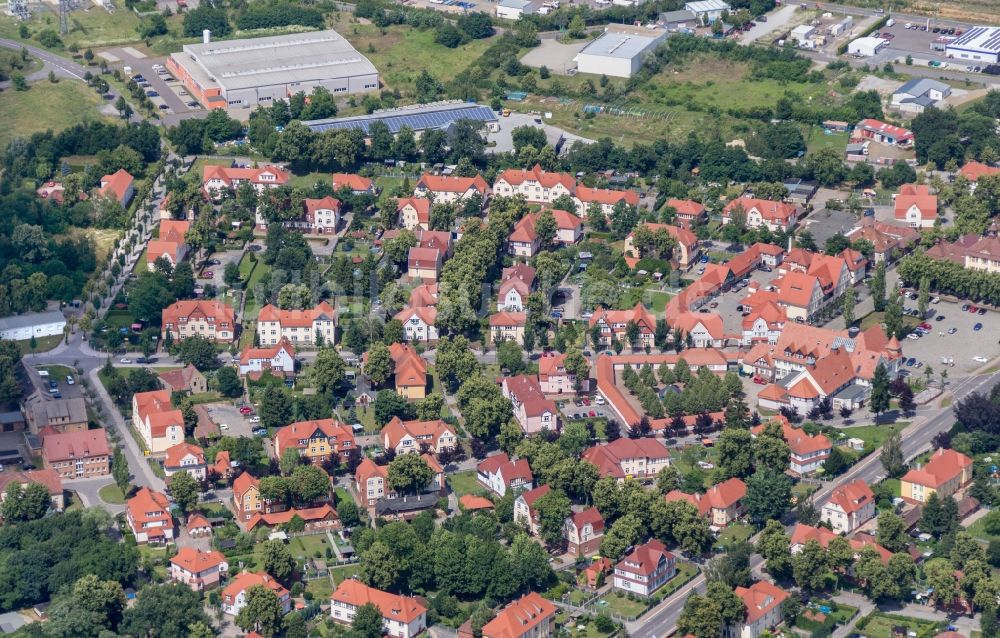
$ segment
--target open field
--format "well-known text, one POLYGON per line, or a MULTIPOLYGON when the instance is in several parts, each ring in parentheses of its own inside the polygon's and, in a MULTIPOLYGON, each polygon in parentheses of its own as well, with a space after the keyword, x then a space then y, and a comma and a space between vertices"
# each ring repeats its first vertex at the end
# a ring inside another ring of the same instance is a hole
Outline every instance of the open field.
MULTIPOLYGON (((67 47, 74 44, 82 50, 88 48, 94 48, 140 41, 136 28, 141 20, 134 12, 126 10, 118 10, 111 13, 102 8, 95 7, 87 3, 90 9, 73 11, 69 16, 69 33, 62 39, 67 47)), ((34 16, 26 23, 32 35, 31 44, 44 48, 34 37, 39 32, 45 29, 51 29, 58 32, 59 26, 58 16, 49 5, 44 5, 45 11, 34 16)), ((0 19, 0 36, 18 39, 19 21, 4 14, 0 19)))
POLYGON ((17 346, 21 353, 24 354, 47 352, 55 348, 63 339, 63 335, 54 335, 36 339, 36 347, 33 351, 30 345, 30 340, 16 341, 17 346))
POLYGON ((27 137, 34 133, 48 130, 59 131, 81 122, 103 119, 98 110, 102 102, 100 97, 92 90, 87 88, 82 82, 65 79, 53 84, 45 80, 31 84, 28 91, 7 90, 0 93, 0 111, 4 117, 4 126, 0 128, 0 147, 5 147, 14 136, 27 137))
POLYGON ((477 474, 475 470, 448 475, 447 480, 453 492, 458 496, 469 494, 484 493, 487 491, 477 482, 477 474))
POLYGON ((900 422, 892 425, 877 425, 842 428, 840 431, 844 433, 848 438, 859 438, 865 441, 865 447, 874 450, 881 446, 885 440, 892 433, 903 429, 908 423, 900 422))

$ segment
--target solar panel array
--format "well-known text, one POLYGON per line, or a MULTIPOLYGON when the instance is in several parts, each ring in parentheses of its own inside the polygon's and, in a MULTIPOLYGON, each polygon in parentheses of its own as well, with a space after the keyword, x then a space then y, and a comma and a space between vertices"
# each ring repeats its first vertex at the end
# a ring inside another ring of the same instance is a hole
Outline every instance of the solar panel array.
POLYGON ((479 105, 469 105, 447 110, 403 112, 376 114, 365 116, 323 120, 317 120, 304 122, 312 131, 319 132, 335 129, 347 130, 360 129, 367 135, 371 124, 377 121, 385 122, 391 133, 396 134, 405 125, 416 131, 443 128, 460 119, 469 119, 482 122, 496 121, 497 117, 491 108, 479 105))
POLYGON ((1000 29, 989 27, 973 27, 967 31, 961 36, 951 42, 949 46, 958 47, 969 45, 982 50, 996 52, 1000 51, 1000 29))

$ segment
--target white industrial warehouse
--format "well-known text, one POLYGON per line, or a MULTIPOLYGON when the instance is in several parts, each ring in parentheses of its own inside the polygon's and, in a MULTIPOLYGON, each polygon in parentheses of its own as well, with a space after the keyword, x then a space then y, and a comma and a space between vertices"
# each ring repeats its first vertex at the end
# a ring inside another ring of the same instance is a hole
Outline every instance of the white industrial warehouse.
POLYGON ((167 67, 203 105, 209 108, 254 107, 260 104, 269 105, 275 100, 285 99, 301 91, 308 95, 317 87, 322 86, 334 94, 347 94, 373 91, 379 89, 379 74, 373 64, 335 30, 320 31, 260 38, 210 42, 207 31, 204 43, 184 45, 182 52, 174 53, 168 58, 167 67))
POLYGON ((603 34, 580 51, 575 58, 578 72, 617 77, 628 78, 640 69, 644 60, 667 37, 667 31, 662 29, 633 28, 621 27, 616 25, 608 28, 603 34))
POLYGON ((946 52, 948 57, 966 60, 972 60, 989 64, 995 64, 1000 62, 1000 28, 992 27, 977 26, 970 29, 946 45, 946 52))
POLYGON ((875 55, 884 47, 889 44, 889 41, 881 38, 867 36, 858 38, 849 43, 847 53, 857 57, 871 57, 875 55))

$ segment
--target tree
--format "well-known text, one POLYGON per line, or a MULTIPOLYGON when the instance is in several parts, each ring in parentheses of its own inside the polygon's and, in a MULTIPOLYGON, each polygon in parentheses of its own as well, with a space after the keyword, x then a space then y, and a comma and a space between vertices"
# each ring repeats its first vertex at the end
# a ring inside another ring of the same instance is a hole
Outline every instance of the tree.
POLYGON ((541 245, 543 249, 551 247, 558 231, 557 225, 551 209, 547 209, 538 214, 535 224, 535 229, 541 245))
POLYGON ((130 485, 129 481, 130 475, 127 460, 120 447, 116 447, 113 454, 111 467, 113 477, 117 486, 122 493, 127 495, 129 490, 130 485))
POLYGON ((281 628, 284 613, 280 602, 275 592, 260 585, 253 585, 245 591, 245 604, 236 617, 235 624, 245 631, 256 631, 266 638, 272 638, 281 628))
MULTIPOLYGON (((870 402, 870 409, 876 416, 876 422, 878 415, 888 410, 890 403, 889 383, 888 373, 884 364, 880 362, 875 369, 872 381, 872 386, 870 402)), ((883 455, 883 466, 885 463, 885 459, 883 455)), ((882 451, 884 456, 885 450, 882 451)))
POLYGON ((23 487, 18 482, 10 482, 4 494, 4 500, 0 507, 4 521, 15 522, 21 522, 39 519, 48 511, 50 504, 50 498, 47 487, 40 483, 32 482, 23 487))
POLYGON ((283 450, 279 459, 279 468, 282 475, 289 476, 302 462, 302 457, 297 449, 293 448, 287 448, 283 450))
POLYGON ((507 370, 512 375, 517 375, 525 369, 524 356, 521 346, 512 340, 507 340, 498 345, 496 354, 497 362, 502 368, 507 370))
POLYGON ((219 387, 219 391, 223 396, 233 398, 238 397, 242 394, 243 386, 235 369, 230 366, 225 366, 216 373, 216 381, 219 387))
POLYGON ((907 545, 906 526, 902 518, 889 511, 880 514, 877 520, 877 539, 878 543, 893 553, 904 551, 907 545))
POLYGON ((747 610, 745 604, 741 598, 737 595, 733 589, 718 581, 708 582, 707 589, 707 597, 719 605, 720 609, 723 626, 727 626, 736 625, 743 622, 746 617, 747 610))
POLYGON ((395 416, 399 417, 403 420, 408 420, 413 412, 413 408, 406 400, 393 390, 388 389, 378 391, 374 404, 375 423, 381 427, 387 423, 395 416))
POLYGON ((337 351, 332 348, 323 347, 318 352, 311 373, 311 378, 318 393, 326 397, 332 397, 338 387, 346 377, 346 363, 337 351))
POLYGON ((184 471, 173 474, 170 478, 169 483, 170 493, 173 499, 181 508, 185 512, 190 512, 197 503, 200 490, 200 486, 197 480, 191 476, 188 472, 184 471))
POLYGON ((191 364, 200 371, 204 371, 214 369, 218 367, 217 351, 214 343, 210 340, 199 335, 195 335, 188 337, 181 341, 177 348, 177 358, 182 362, 186 364, 191 364))
POLYGON ((727 478, 732 477, 742 478, 750 475, 753 464, 753 438, 749 430, 736 428, 726 428, 720 435, 716 446, 719 457, 719 466, 727 478))
POLYGON ((828 567, 824 548, 815 540, 808 540, 800 553, 793 555, 793 574, 797 584, 807 590, 818 590, 823 587, 828 567))
POLYGON ((367 550, 361 553, 360 560, 361 569, 360 574, 361 580, 370 586, 384 590, 394 590, 401 575, 402 567, 399 557, 383 541, 375 541, 367 550))
POLYGON ((290 552, 286 544, 280 539, 275 539, 264 542, 262 546, 262 551, 264 570, 269 574, 281 581, 287 581, 289 577, 293 574, 295 567, 295 561, 290 552))
POLYGON ((261 425, 266 428, 277 428, 289 424, 292 418, 292 411, 291 400, 283 388, 270 386, 265 389, 258 412, 261 419, 261 425))
POLYGON ((117 627, 122 618, 126 603, 125 593, 120 583, 108 580, 102 580, 93 574, 86 574, 73 584, 70 600, 74 608, 93 614, 100 619, 100 624, 106 628, 117 627))
POLYGON ((382 613, 374 603, 367 603, 357 608, 352 623, 352 631, 360 638, 381 638, 384 632, 383 627, 383 620, 382 613))
POLYGON ((877 312, 881 312, 885 310, 886 304, 886 268, 884 259, 877 264, 869 284, 869 289, 873 299, 874 307, 877 312))
POLYGON ((845 326, 849 327, 855 323, 855 296, 853 290, 849 290, 842 296, 841 309, 845 324, 845 326))
POLYGON ((326 499, 330 490, 330 479, 326 472, 320 467, 312 464, 304 464, 296 467, 293 471, 289 480, 289 487, 294 500, 301 504, 311 504, 317 501, 326 499))
POLYGON ((891 432, 884 442, 881 451, 880 460, 889 477, 896 477, 902 474, 905 466, 902 448, 900 431, 891 432))
POLYGON ((790 539, 784 528, 779 521, 772 519, 768 521, 757 542, 756 549, 765 559, 767 572, 778 581, 783 580, 792 575, 793 566, 790 548, 790 539))
POLYGON ((722 616, 722 611, 720 603, 707 596, 693 594, 686 599, 684 607, 677 621, 678 632, 684 635, 692 635, 696 638, 718 638, 724 627, 722 616))
POLYGON ((212 624, 204 611, 200 593, 192 591, 188 585, 180 583, 172 583, 165 585, 149 585, 143 588, 141 596, 137 597, 135 605, 125 611, 123 620, 118 630, 122 635, 141 636, 155 636, 159 638, 187 638, 190 626, 196 623, 212 624))
POLYGON ((434 473, 423 458, 416 454, 401 454, 389 463, 387 480, 390 487, 397 492, 404 494, 415 494, 424 489, 433 478, 434 473))
POLYGON ((930 289, 931 287, 930 278, 925 276, 920 278, 918 297, 918 309, 921 319, 926 318, 930 300, 930 289))
POLYGON ((746 480, 747 490, 744 500, 744 504, 751 519, 758 524, 762 524, 770 519, 780 520, 790 506, 791 498, 791 481, 788 476, 771 470, 756 471, 746 480))
POLYGON ((572 514, 570 500, 561 490, 552 490, 535 501, 534 510, 538 513, 540 532, 540 536, 545 543, 550 546, 555 546, 561 543, 563 526, 566 519, 572 514))

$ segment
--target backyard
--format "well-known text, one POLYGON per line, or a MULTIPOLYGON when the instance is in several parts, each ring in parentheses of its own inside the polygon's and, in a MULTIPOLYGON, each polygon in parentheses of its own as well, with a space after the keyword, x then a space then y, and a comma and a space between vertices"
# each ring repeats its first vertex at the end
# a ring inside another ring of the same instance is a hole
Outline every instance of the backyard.
POLYGON ((5 148, 11 139, 16 136, 27 137, 34 133, 48 130, 59 131, 82 122, 102 119, 99 109, 102 102, 100 96, 80 82, 66 79, 53 84, 47 81, 34 82, 27 91, 7 90, 0 92, 0 110, 4 115, 4 125, 0 130, 0 146, 5 148))
POLYGON ((484 493, 487 491, 477 482, 477 474, 475 470, 471 470, 448 475, 447 480, 453 492, 459 497, 468 494, 475 494, 484 493))
POLYGON ((870 451, 879 448, 890 434, 896 432, 900 431, 908 425, 908 422, 899 422, 889 425, 881 425, 861 426, 839 429, 849 438, 858 438, 865 441, 865 449, 870 451))
POLYGON ((928 638, 936 634, 939 629, 940 625, 947 624, 901 616, 886 614, 878 612, 874 612, 868 616, 858 621, 856 628, 869 638, 893 638, 893 627, 899 626, 906 627, 908 632, 914 632, 917 638, 928 638))

